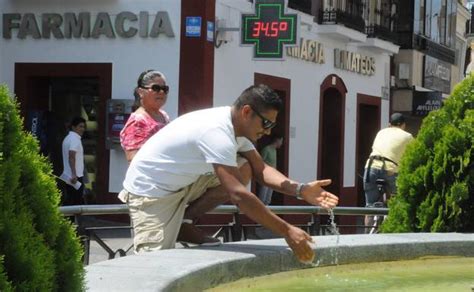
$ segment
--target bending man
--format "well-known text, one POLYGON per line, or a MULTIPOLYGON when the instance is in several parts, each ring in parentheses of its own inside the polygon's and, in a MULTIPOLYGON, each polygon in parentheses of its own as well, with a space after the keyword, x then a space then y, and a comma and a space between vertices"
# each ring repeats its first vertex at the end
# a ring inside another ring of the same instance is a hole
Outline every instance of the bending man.
MULTIPOLYGON (((270 133, 275 124, 278 112, 282 103, 277 94, 266 85, 250 86, 240 95, 232 106, 212 108, 192 112, 179 117, 148 140, 138 152, 132 161, 128 169, 124 183, 124 191, 129 207, 135 233, 134 242, 136 252, 160 249, 174 248, 180 226, 184 222, 192 222, 197 218, 229 198, 243 213, 285 239, 299 260, 303 262, 311 261, 315 255, 309 244, 313 240, 307 233, 283 220, 274 214, 252 193, 247 190, 238 168, 240 155, 249 162, 252 169, 253 176, 258 182, 287 195, 298 196, 313 205, 319 205, 325 208, 333 208, 339 200, 336 196, 326 191, 322 187, 330 184, 330 180, 314 181, 304 184, 288 178, 275 169, 265 164, 253 145, 259 138, 270 133)), ((190 224, 195 231, 196 236, 206 237, 201 230, 190 224)))

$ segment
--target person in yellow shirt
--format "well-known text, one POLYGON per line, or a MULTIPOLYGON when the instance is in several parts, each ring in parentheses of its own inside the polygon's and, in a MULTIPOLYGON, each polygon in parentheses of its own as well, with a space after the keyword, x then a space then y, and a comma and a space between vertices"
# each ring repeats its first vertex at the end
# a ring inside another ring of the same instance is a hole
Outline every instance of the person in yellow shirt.
MULTIPOLYGON (((382 201, 381 195, 378 190, 378 187, 376 183, 377 179, 385 179, 385 189, 387 194, 387 198, 392 194, 396 194, 396 180, 398 172, 398 164, 409 142, 413 140, 413 136, 409 133, 405 131, 406 125, 405 117, 400 113, 393 113, 390 118, 390 123, 389 127, 383 129, 378 132, 372 146, 372 151, 366 163, 364 175, 364 187, 366 203, 366 207, 373 207, 374 203, 382 201)), ((370 223, 370 216, 366 216, 366 226, 370 223)))

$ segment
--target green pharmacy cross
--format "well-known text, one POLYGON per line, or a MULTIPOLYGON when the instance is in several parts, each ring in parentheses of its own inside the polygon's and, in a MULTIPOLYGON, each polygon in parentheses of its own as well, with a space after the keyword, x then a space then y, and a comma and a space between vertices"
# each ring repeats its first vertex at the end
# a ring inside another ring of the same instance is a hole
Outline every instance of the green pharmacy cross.
POLYGON ((298 14, 285 14, 285 0, 255 0, 255 14, 242 14, 241 41, 241 45, 254 45, 254 59, 282 59, 284 46, 293 46, 297 45, 298 22, 298 14))

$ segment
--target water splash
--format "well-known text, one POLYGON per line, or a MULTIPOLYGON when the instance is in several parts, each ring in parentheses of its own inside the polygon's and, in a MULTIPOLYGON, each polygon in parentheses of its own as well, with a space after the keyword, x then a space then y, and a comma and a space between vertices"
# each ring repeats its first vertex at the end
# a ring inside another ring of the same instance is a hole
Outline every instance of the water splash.
MULTIPOLYGON (((340 240, 339 239, 339 235, 340 235, 339 231, 335 222, 335 215, 333 211, 333 209, 328 209, 328 211, 330 218, 329 217, 330 225, 330 229, 331 233, 337 235, 337 240, 340 240)), ((338 244, 339 241, 337 241, 338 244)))
MULTIPOLYGON (((335 222, 335 215, 333 211, 333 209, 328 209, 329 216, 329 221, 330 225, 329 226, 330 232, 334 235, 336 235, 336 242, 335 246, 330 248, 330 254, 332 259, 334 259, 334 260, 333 264, 338 265, 338 254, 339 248, 338 250, 339 238, 340 234, 337 226, 335 222)), ((318 258, 316 262, 308 262, 304 264, 310 265, 312 268, 320 266, 322 260, 318 258)), ((311 244, 311 245, 314 251, 316 245, 312 244, 311 244)))
POLYGON ((335 215, 333 209, 328 209, 329 217, 329 223, 330 223, 329 227, 332 234, 336 235, 336 242, 335 246, 330 249, 330 252, 333 259, 334 257, 334 264, 337 265, 338 265, 338 251, 339 251, 338 247, 340 236, 340 234, 337 226, 335 222, 335 215))

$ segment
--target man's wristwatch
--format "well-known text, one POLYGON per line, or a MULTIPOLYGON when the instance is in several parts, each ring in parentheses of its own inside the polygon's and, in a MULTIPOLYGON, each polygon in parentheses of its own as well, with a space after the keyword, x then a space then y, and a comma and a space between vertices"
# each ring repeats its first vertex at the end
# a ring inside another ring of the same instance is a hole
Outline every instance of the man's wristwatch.
POLYGON ((303 187, 307 185, 304 183, 300 183, 297 185, 296 192, 296 198, 300 200, 304 200, 304 198, 302 196, 301 192, 303 187))

